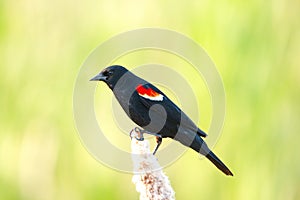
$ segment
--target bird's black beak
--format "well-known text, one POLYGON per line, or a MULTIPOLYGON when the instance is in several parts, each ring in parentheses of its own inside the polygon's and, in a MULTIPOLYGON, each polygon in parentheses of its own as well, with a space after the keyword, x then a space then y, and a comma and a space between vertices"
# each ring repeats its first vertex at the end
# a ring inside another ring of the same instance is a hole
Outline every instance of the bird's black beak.
POLYGON ((104 81, 108 78, 105 76, 101 73, 100 73, 91 79, 89 80, 92 81, 104 81))

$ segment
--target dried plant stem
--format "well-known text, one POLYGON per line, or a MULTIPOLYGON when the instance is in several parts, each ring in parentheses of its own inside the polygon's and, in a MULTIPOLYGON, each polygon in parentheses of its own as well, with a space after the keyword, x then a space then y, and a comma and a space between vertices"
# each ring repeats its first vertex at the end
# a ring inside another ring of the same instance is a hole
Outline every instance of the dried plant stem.
POLYGON ((136 130, 132 130, 131 135, 132 139, 131 143, 132 157, 134 168, 134 175, 131 181, 136 185, 136 189, 140 194, 140 200, 171 200, 175 199, 175 193, 172 188, 170 182, 168 178, 164 173, 158 162, 156 157, 151 153, 150 148, 149 141, 147 140, 140 141, 135 138, 139 137, 139 133, 136 132, 136 130))

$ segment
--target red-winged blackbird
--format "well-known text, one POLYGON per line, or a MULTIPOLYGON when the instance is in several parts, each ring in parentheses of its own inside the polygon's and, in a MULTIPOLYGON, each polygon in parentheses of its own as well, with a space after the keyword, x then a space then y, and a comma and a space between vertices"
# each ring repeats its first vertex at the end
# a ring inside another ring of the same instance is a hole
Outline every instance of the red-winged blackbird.
POLYGON ((201 137, 207 137, 206 133, 199 129, 185 113, 179 108, 162 92, 157 88, 145 80, 138 77, 123 67, 118 65, 113 65, 101 71, 98 75, 91 79, 91 81, 104 81, 113 92, 119 103, 126 113, 134 122, 145 130, 145 132, 156 136, 158 144, 154 152, 155 153, 163 138, 168 137, 178 141, 184 145, 193 149, 206 157, 218 168, 227 175, 233 176, 232 172, 221 161, 208 147, 201 137))

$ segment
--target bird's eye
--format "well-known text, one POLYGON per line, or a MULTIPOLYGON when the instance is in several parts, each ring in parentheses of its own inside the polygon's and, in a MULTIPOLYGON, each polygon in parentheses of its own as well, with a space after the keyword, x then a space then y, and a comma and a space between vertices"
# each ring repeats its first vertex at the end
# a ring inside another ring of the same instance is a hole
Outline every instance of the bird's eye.
POLYGON ((107 76, 111 75, 111 72, 107 71, 103 71, 105 72, 101 73, 105 76, 107 76))

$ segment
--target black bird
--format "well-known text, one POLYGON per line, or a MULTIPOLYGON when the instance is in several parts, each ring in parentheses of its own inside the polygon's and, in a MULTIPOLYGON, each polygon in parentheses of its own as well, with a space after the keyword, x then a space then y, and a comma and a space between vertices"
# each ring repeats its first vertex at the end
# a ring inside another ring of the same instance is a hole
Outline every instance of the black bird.
POLYGON ((135 75, 122 66, 114 65, 104 69, 90 81, 104 81, 112 91, 123 109, 130 118, 138 125, 143 128, 145 132, 156 136, 157 140, 157 146, 154 152, 155 153, 161 143, 163 138, 169 137, 178 141, 184 145, 207 157, 217 168, 227 175, 233 176, 232 172, 222 162, 208 147, 202 138, 207 136, 205 132, 198 128, 187 115, 170 100, 166 95, 153 85, 135 75))

